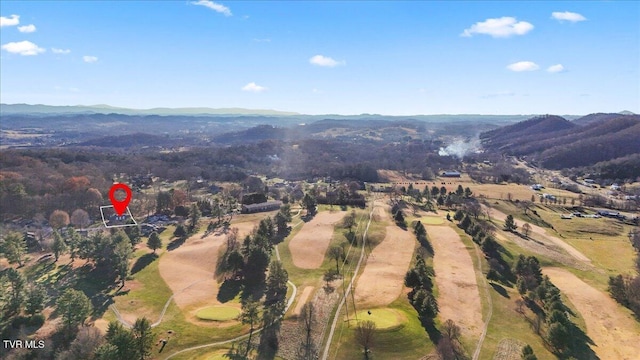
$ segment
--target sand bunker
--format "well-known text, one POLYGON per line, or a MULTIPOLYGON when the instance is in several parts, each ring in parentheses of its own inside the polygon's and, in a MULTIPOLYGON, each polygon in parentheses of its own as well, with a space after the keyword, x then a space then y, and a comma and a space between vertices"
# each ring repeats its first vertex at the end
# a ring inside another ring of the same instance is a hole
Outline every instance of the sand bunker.
POLYGON ((333 235, 334 229, 334 225, 340 221, 348 212, 320 212, 310 221, 304 224, 302 228, 289 243, 289 248, 291 252, 293 262, 296 267, 304 269, 316 269, 320 267, 323 261, 333 235))

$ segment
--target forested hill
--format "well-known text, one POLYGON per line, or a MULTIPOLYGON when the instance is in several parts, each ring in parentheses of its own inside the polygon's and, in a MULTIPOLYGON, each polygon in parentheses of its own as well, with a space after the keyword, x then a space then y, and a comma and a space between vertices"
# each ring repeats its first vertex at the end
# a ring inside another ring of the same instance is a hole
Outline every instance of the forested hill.
POLYGON ((621 117, 621 116, 634 115, 633 113, 596 113, 590 114, 573 120, 574 123, 580 125, 585 125, 593 123, 602 122, 613 119, 621 117))
POLYGON ((510 155, 526 156, 531 160, 545 167, 555 169, 578 167, 592 165, 598 162, 608 161, 629 155, 640 153, 640 115, 619 115, 615 117, 603 117, 600 121, 596 120, 581 126, 557 116, 544 116, 538 117, 483 133, 480 136, 483 146, 487 151, 500 152, 510 155))

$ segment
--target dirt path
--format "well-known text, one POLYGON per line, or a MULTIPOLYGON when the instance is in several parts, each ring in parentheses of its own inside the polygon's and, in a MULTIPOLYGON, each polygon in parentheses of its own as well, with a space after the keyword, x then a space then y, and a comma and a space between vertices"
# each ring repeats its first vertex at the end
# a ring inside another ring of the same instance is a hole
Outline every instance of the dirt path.
POLYGON ((548 275, 551 280, 570 300, 585 320, 588 336, 596 343, 592 348, 601 359, 621 359, 628 360, 637 359, 640 352, 640 327, 631 316, 624 312, 618 304, 606 294, 590 286, 568 271, 558 268, 543 268, 543 274, 548 275))
POLYGON ((410 231, 401 229, 394 225, 386 226, 386 235, 383 241, 373 249, 367 259, 365 268, 357 282, 354 295, 356 300, 360 307, 368 307, 385 306, 391 303, 401 294, 403 287, 403 279, 409 267, 417 241, 410 231))
POLYGON ((309 297, 312 293, 314 289, 314 287, 310 286, 306 286, 303 290, 295 307, 293 311, 293 315, 296 316, 300 315, 302 308, 303 307, 305 303, 307 303, 309 297))
MULTIPOLYGON (((538 225, 530 224, 532 232, 536 233, 542 237, 542 240, 546 240, 551 243, 563 249, 569 254, 575 258, 579 260, 587 263, 591 263, 591 260, 579 251, 569 244, 562 240, 554 236, 548 234, 546 230, 538 225)), ((490 211, 491 217, 505 222, 507 215, 491 207, 490 211)), ((521 228, 525 222, 517 219, 514 219, 517 226, 521 228)))
POLYGON ((438 287, 438 304, 440 309, 439 316, 442 321, 451 319, 461 328, 463 335, 475 339, 480 337, 483 328, 482 311, 480 300, 480 294, 476 280, 476 276, 472 259, 460 237, 453 229, 447 226, 426 226, 428 234, 434 248, 434 260, 435 280, 438 287))
POLYGON ((341 212, 320 212, 310 221, 304 224, 301 230, 291 240, 289 244, 293 262, 296 267, 304 269, 316 269, 320 267, 324 259, 327 250, 333 236, 334 226, 348 213, 339 211, 341 212))

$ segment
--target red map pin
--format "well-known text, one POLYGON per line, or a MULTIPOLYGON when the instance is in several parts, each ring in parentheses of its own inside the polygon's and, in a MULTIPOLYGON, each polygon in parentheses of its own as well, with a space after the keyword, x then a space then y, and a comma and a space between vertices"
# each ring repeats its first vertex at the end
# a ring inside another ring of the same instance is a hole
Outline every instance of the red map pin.
POLYGON ((125 184, 121 183, 117 183, 112 186, 109 192, 109 197, 114 208, 114 209, 118 216, 122 215, 126 209, 131 199, 132 193, 130 188, 125 184), (115 196, 115 192, 118 190, 123 190, 126 194, 126 198, 122 201, 118 201, 115 196))

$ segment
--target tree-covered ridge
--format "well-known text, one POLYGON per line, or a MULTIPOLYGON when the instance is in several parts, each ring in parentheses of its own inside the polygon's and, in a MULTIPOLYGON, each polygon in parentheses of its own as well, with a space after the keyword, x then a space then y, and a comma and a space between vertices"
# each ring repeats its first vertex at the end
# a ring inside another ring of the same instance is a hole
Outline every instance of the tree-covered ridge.
POLYGON ((498 151, 510 155, 525 156, 545 167, 556 169, 586 166, 638 153, 640 146, 640 115, 619 115, 618 117, 589 123, 583 126, 579 126, 560 117, 554 116, 543 116, 483 133, 480 136, 484 147, 491 151, 498 151))

